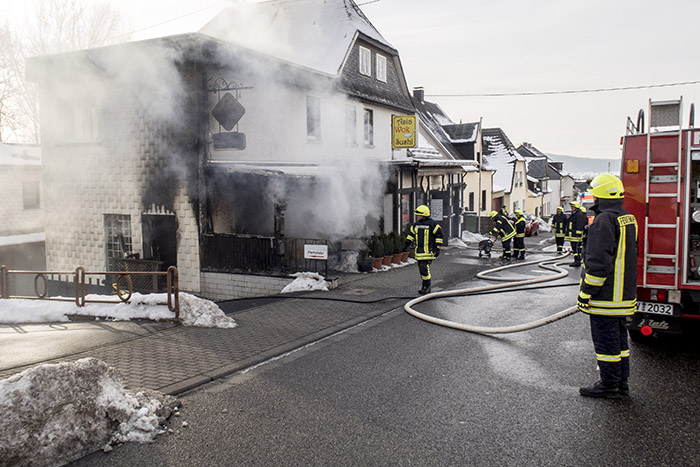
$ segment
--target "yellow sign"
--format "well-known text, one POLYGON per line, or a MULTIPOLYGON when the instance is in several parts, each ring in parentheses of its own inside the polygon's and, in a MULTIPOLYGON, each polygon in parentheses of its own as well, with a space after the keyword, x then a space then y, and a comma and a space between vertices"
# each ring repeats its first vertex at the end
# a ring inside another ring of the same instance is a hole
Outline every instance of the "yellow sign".
POLYGON ((417 115, 405 115, 403 116, 392 116, 392 148, 416 148, 417 137, 416 133, 417 129, 417 115))

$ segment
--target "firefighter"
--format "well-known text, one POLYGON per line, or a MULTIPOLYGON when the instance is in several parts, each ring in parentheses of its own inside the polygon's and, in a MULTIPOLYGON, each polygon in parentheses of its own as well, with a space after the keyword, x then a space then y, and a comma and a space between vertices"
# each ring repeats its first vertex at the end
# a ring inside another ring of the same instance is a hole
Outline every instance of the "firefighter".
POLYGON ((514 212, 516 216, 515 227, 516 232, 514 240, 514 258, 516 259, 525 260, 525 244, 524 242, 526 226, 526 219, 524 218, 523 211, 517 208, 514 212))
POLYGON ((597 214, 588 232, 589 241, 586 248, 578 301, 579 309, 590 316, 591 334, 600 373, 600 380, 591 386, 580 388, 580 395, 591 397, 616 397, 629 394, 629 350, 626 317, 632 315, 636 310, 637 258, 637 243, 638 227, 635 217, 623 208, 624 186, 619 178, 610 174, 602 174, 592 179, 590 191, 595 198, 595 210, 597 214))
POLYGON ((492 210, 488 216, 495 221, 495 226, 487 235, 495 236, 501 239, 503 250, 502 260, 507 261, 511 260, 511 240, 516 234, 515 228, 507 218, 502 214, 492 210))
POLYGON ((565 240, 570 242, 574 260, 569 266, 578 267, 581 265, 581 246, 583 238, 584 228, 587 223, 587 217, 580 209, 580 204, 576 201, 571 201, 570 204, 572 211, 571 215, 567 218, 567 226, 565 240))
POLYGON ((566 233, 566 225, 567 219, 562 206, 557 207, 557 213, 553 217, 553 224, 557 249, 557 253, 561 254, 563 251, 566 233))
POLYGON ((414 256, 417 261, 420 275, 422 280, 422 286, 418 293, 422 295, 427 294, 431 292, 431 275, 430 266, 431 262, 439 256, 441 247, 443 243, 443 236, 440 225, 434 220, 430 218, 430 211, 427 205, 421 205, 416 208, 414 212, 417 219, 411 227, 404 246, 404 251, 407 251, 411 243, 415 244, 414 256))

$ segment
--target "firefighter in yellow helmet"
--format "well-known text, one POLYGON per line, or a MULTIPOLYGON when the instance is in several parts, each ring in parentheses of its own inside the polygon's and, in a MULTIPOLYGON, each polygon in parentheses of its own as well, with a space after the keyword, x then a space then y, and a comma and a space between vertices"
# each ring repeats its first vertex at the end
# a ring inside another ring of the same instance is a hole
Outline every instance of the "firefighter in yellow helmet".
POLYGON ((502 214, 495 211, 491 211, 489 217, 494 220, 495 224, 494 228, 486 234, 495 236, 501 239, 503 250, 502 260, 506 261, 510 261, 511 257, 511 240, 516 234, 515 228, 507 218, 502 214))
POLYGON ((600 381, 590 386, 580 388, 580 395, 591 397, 616 397, 629 395, 628 377, 630 373, 628 335, 626 327, 626 317, 632 315, 636 310, 637 258, 637 244, 638 226, 635 217, 623 208, 624 186, 619 178, 610 174, 602 174, 592 179, 590 191, 595 198, 594 209, 596 216, 589 229, 577 306, 582 311, 590 315, 591 334, 600 373, 600 381))
POLYGON ((440 225, 434 220, 430 218, 430 211, 427 205, 420 205, 415 210, 416 220, 411 227, 404 246, 404 251, 408 250, 411 243, 415 243, 414 256, 418 264, 419 271, 422 281, 422 286, 418 294, 427 294, 431 292, 431 273, 430 266, 431 262, 439 256, 441 247, 443 243, 443 234, 440 225))
POLYGON ((564 241, 565 243, 567 217, 564 213, 564 207, 558 206, 556 211, 557 211, 552 220, 552 224, 555 236, 557 251, 559 254, 563 253, 564 241))
POLYGON ((584 229, 588 221, 587 217, 580 209, 581 207, 578 201, 571 201, 570 204, 572 211, 571 215, 567 218, 567 227, 565 240, 570 242, 574 261, 570 266, 577 267, 581 266, 581 251, 584 229))
POLYGON ((514 212, 516 216, 515 226, 516 234, 514 238, 514 259, 518 259, 523 260, 525 259, 525 243, 524 243, 526 227, 526 220, 523 213, 522 209, 516 209, 514 212))

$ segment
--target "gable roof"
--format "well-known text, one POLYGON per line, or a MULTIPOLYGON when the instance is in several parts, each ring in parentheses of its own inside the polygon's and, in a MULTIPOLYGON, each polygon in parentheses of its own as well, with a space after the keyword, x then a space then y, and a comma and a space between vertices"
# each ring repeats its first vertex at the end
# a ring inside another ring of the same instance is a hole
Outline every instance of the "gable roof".
POLYGON ((224 10, 199 30, 201 33, 328 74, 337 75, 340 71, 349 50, 360 33, 397 56, 397 50, 385 40, 352 0, 296 0, 287 2, 271 1, 260 3, 234 5, 224 10))
POLYGON ((493 192, 497 191, 497 188, 503 189, 507 193, 511 193, 515 162, 525 160, 516 150, 514 146, 503 130, 499 128, 482 129, 484 145, 483 146, 483 156, 490 166, 496 170, 493 176, 493 192))

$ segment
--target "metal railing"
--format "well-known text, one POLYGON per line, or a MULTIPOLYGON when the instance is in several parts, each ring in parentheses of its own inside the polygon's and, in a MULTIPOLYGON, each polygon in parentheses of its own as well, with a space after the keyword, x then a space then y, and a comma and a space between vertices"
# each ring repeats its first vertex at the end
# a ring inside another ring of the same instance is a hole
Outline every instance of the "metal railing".
POLYGON ((131 276, 164 276, 167 283, 166 287, 167 303, 156 303, 160 305, 167 305, 168 309, 175 313, 175 319, 179 319, 179 284, 178 271, 175 266, 169 267, 167 271, 149 272, 134 271, 130 272, 118 271, 88 272, 81 265, 71 272, 59 271, 41 271, 11 270, 3 265, 0 269, 0 297, 4 299, 26 299, 64 301, 74 301, 78 307, 83 307, 87 303, 128 303, 133 294, 134 288, 131 276), (99 300, 86 298, 86 276, 116 276, 115 286, 116 294, 119 300, 99 300), (48 288, 49 280, 48 276, 72 276, 75 289, 75 298, 61 297, 48 297, 48 288), (10 295, 10 277, 14 275, 34 275, 34 288, 35 296, 10 295))

